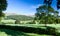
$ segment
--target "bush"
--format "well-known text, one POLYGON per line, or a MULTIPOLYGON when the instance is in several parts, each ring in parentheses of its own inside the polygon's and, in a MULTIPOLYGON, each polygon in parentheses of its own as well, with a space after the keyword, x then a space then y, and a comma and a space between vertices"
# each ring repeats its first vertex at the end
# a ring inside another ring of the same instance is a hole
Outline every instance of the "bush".
POLYGON ((15 23, 16 24, 20 24, 20 20, 16 20, 15 23))

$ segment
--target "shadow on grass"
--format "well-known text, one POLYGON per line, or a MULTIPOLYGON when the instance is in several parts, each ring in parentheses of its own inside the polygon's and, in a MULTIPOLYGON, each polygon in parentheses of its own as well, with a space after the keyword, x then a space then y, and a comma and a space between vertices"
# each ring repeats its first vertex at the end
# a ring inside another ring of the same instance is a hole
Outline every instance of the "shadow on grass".
MULTIPOLYGON (((52 27, 48 27, 47 25, 46 29, 38 28, 29 27, 19 26, 10 26, 4 25, 0 25, 0 29, 3 29, 1 28, 6 29, 15 30, 13 33, 12 31, 8 31, 8 33, 5 29, 4 31, 5 32, 8 34, 10 34, 14 36, 16 36, 20 33, 16 34, 18 33, 16 32, 15 31, 21 31, 28 33, 34 33, 43 35, 44 34, 48 35, 52 35, 56 36, 56 30, 55 32, 56 29, 52 27)), ((26 35, 27 36, 25 33, 24 36, 26 35)), ((22 32, 22 34, 23 34, 23 33, 22 32)))
MULTIPOLYGON (((0 29, 0 32, 4 32, 8 35, 6 36, 30 36, 28 35, 23 32, 17 31, 6 29, 0 29)), ((4 33, 3 35, 5 36, 4 33)))

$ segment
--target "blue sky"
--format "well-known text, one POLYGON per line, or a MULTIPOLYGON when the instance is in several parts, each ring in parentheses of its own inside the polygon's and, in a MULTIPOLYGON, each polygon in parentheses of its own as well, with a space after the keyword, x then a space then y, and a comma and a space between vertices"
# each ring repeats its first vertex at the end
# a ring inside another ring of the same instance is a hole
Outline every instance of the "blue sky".
MULTIPOLYGON (((5 13, 12 13, 19 14, 22 15, 20 14, 25 15, 34 15, 36 12, 36 8, 39 6, 43 5, 43 0, 7 0, 8 4, 7 11, 6 9, 5 13)), ((52 6, 56 11, 56 1, 54 0, 52 6)))

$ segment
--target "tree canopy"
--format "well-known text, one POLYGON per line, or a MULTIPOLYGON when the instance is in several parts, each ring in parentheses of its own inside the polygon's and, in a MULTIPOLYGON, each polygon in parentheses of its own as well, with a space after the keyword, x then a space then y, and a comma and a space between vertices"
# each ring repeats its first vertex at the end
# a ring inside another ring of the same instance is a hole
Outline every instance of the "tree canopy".
POLYGON ((35 20, 38 21, 40 22, 38 23, 46 24, 44 23, 49 24, 51 24, 57 22, 56 19, 58 18, 55 18, 59 16, 58 15, 59 12, 54 10, 51 6, 47 6, 49 7, 48 9, 46 5, 41 5, 43 6, 38 6, 40 7, 36 8, 37 11, 35 15, 35 20))
MULTIPOLYGON (((46 24, 50 24, 50 23, 60 23, 59 15, 58 14, 60 13, 57 11, 54 10, 54 8, 51 7, 51 5, 54 0, 44 0, 44 5, 40 6, 38 8, 36 8, 36 10, 37 11, 35 15, 35 19, 36 21, 39 20, 39 23, 44 23, 45 24, 46 23, 46 24), (47 22, 47 23, 46 23, 47 22)), ((57 1, 57 5, 56 6, 57 6, 57 9, 60 9, 60 0, 56 0, 57 1)))
POLYGON ((7 5, 7 1, 5 0, 0 0, 0 10, 2 11, 6 10, 7 5))
POLYGON ((7 7, 7 1, 5 0, 0 0, 0 21, 2 16, 3 17, 6 15, 1 11, 5 11, 7 7))

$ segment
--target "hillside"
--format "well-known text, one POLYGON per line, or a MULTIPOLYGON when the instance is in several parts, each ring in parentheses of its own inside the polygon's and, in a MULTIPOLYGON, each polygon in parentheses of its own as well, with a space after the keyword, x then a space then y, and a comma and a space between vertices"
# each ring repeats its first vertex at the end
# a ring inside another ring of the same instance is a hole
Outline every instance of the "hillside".
POLYGON ((17 19, 22 21, 27 20, 33 20, 34 17, 22 15, 10 15, 5 17, 8 17, 4 19, 11 19, 16 20, 17 19))

